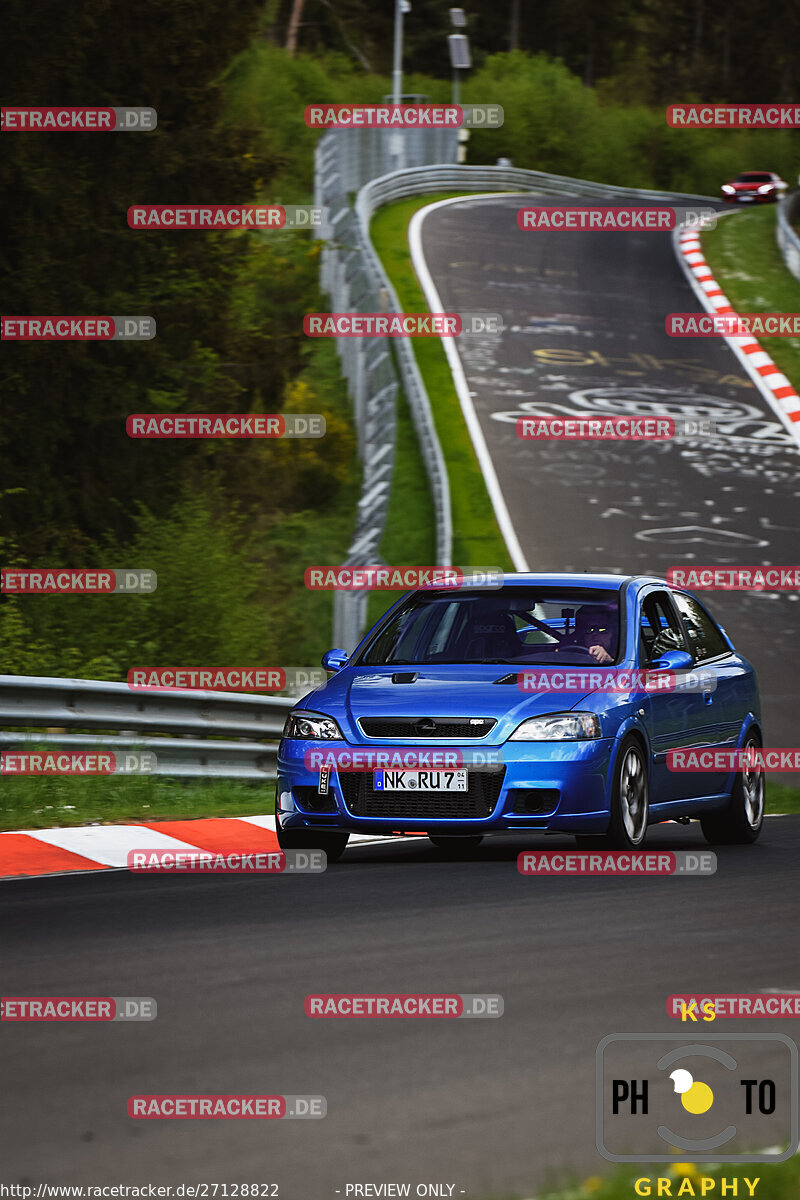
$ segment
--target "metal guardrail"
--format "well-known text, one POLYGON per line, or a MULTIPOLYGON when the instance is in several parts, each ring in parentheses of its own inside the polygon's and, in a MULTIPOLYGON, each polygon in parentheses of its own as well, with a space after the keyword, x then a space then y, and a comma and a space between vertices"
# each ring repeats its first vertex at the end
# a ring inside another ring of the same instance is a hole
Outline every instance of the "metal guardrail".
POLYGON ((717 204, 714 198, 702 195, 622 187, 526 169, 503 166, 475 166, 450 164, 446 163, 394 172, 374 181, 368 187, 377 200, 372 211, 381 204, 407 196, 443 190, 463 191, 529 191, 536 194, 608 199, 618 197, 656 201, 687 201, 717 204))
MULTIPOLYGON (((331 130, 319 141, 317 149, 315 202, 328 209, 328 224, 318 232, 327 242, 322 258, 321 284, 336 312, 402 311, 399 300, 369 238, 369 220, 380 205, 410 196, 441 191, 527 191, 543 195, 711 202, 712 197, 621 187, 505 166, 457 165, 458 131, 331 130), (402 160, 407 165, 392 170, 402 160)), ((399 383, 385 338, 355 339, 338 339, 337 347, 353 401, 364 475, 355 534, 346 563, 376 563, 389 503, 396 433, 394 410, 399 383)), ((429 399, 409 339, 393 339, 400 375, 416 430, 434 504, 437 564, 451 564, 452 527, 448 478, 429 399)), ((361 639, 365 625, 367 593, 334 593, 334 643, 350 651, 361 639)))
MULTIPOLYGON (((436 431, 431 405, 410 339, 402 337, 394 340, 394 348, 406 397, 409 405, 433 500, 435 528, 436 564, 441 565, 452 565, 452 519, 449 482, 444 458, 436 431)), ((362 187, 357 197, 355 211, 364 247, 365 257, 373 274, 382 280, 382 295, 386 297, 388 309, 393 312, 403 312, 399 298, 382 264, 369 236, 370 220, 375 210, 394 197, 390 189, 385 198, 380 185, 395 179, 395 174, 362 187)))
POLYGON ((800 239, 792 226, 800 217, 800 190, 795 190, 790 192, 779 201, 778 206, 776 226, 776 240, 785 263, 788 269, 795 278, 800 281, 800 239))
POLYGON ((41 733, 0 732, 0 748, 15 749, 37 745, 67 749, 105 747, 122 754, 139 750, 154 751, 158 761, 154 774, 182 777, 209 777, 268 780, 275 779, 277 746, 286 716, 298 700, 294 698, 254 696, 196 690, 150 692, 133 690, 123 683, 88 680, 0 675, 0 726, 26 726, 44 729, 41 733), (113 735, 85 733, 91 729, 119 731, 113 735), (82 731, 69 733, 53 732, 53 727, 82 731), (181 737, 154 737, 157 733, 185 735, 181 737))

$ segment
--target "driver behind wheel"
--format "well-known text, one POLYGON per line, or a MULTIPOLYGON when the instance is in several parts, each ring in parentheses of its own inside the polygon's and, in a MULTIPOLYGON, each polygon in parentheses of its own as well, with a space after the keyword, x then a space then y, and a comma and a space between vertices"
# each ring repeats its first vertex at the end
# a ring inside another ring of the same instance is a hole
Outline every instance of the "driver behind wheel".
POLYGON ((602 665, 613 662, 616 656, 618 636, 618 615, 615 607, 600 605, 585 605, 576 613, 574 634, 570 640, 572 644, 586 648, 594 660, 602 665))

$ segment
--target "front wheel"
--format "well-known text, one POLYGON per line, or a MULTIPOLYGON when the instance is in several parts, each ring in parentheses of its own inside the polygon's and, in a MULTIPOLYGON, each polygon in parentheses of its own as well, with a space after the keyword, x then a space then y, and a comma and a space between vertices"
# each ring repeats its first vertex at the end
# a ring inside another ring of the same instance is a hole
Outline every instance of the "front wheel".
POLYGON ((321 850, 325 852, 328 863, 337 861, 343 853, 349 840, 349 833, 345 832, 318 831, 310 828, 283 829, 278 825, 276 832, 279 845, 281 850, 321 850))
POLYGON ((623 742, 617 760, 610 804, 610 820, 606 835, 599 837, 578 834, 576 840, 579 848, 628 849, 638 848, 644 842, 649 818, 649 789, 646 756, 637 738, 629 737, 623 742))
MULTIPOLYGON (((756 763, 751 767, 746 766, 736 775, 730 800, 724 809, 700 817, 702 831, 706 841, 712 844, 752 844, 757 840, 763 824, 765 801, 765 782, 763 769, 756 763)), ((761 740, 756 732, 749 734, 743 747, 744 751, 758 751, 761 747, 761 740)))

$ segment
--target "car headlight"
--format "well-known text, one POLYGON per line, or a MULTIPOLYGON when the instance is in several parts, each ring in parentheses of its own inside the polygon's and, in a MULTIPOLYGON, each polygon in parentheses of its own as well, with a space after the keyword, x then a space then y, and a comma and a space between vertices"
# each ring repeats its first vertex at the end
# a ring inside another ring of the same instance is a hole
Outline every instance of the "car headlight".
POLYGON ((283 737, 292 739, 313 740, 345 740, 335 720, 323 714, 300 712, 293 712, 287 717, 283 731, 283 737))
POLYGON ((587 713, 555 713, 527 719, 510 736, 509 740, 542 741, 561 741, 584 740, 600 738, 601 734, 599 718, 595 714, 587 713))
POLYGON ((722 191, 729 194, 733 194, 736 190, 730 185, 726 184, 721 187, 722 191))
POLYGON ((758 192, 761 194, 765 194, 772 190, 774 186, 772 183, 764 184, 758 187, 758 192))

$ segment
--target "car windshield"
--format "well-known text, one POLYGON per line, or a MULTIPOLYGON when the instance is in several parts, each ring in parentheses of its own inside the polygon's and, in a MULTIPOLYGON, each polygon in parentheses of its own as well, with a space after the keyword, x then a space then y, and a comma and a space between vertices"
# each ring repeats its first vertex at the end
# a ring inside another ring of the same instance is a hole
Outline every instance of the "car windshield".
POLYGON ((770 174, 765 172, 745 172, 738 176, 735 182, 750 183, 767 183, 772 182, 772 178, 770 174))
POLYGON ((357 660, 357 665, 398 665, 496 663, 574 666, 613 662, 617 658, 619 642, 619 592, 586 588, 547 588, 519 586, 491 590, 425 593, 414 593, 378 631, 357 660))

